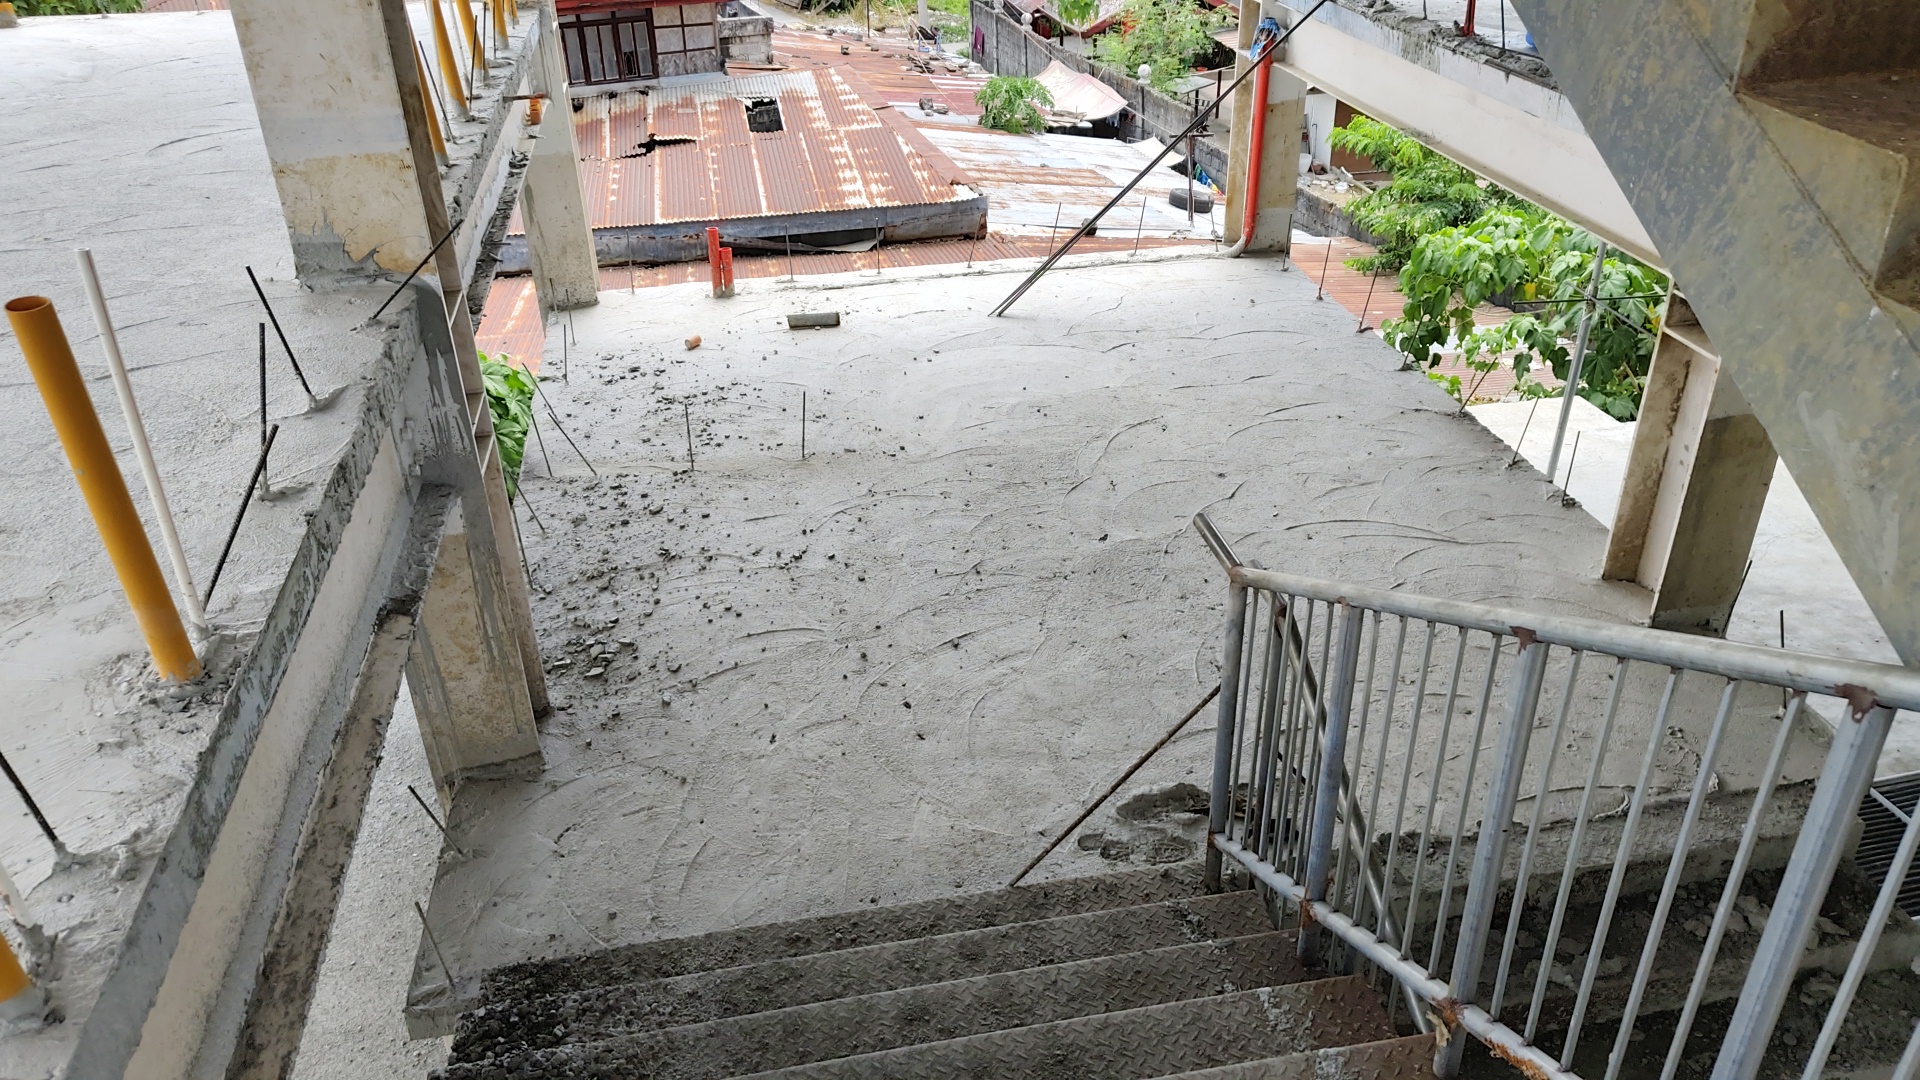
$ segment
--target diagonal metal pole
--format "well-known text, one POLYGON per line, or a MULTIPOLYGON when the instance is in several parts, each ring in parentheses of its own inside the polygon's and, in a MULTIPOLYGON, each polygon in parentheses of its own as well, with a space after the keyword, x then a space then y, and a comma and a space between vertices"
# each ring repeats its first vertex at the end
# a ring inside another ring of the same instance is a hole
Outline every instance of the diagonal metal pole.
POLYGON ((1310 10, 1259 52, 1245 72, 1241 73, 1212 104, 1205 109, 1182 131, 1168 142, 1156 156, 1094 215, 1088 219, 1070 236, 1005 299, 990 313, 994 317, 1001 317, 1082 238, 1094 230, 1099 222, 1166 159, 1185 139, 1202 128, 1218 109, 1220 101, 1265 64, 1270 63, 1278 48, 1302 25, 1311 19, 1329 0, 1318 0, 1310 10))
POLYGON ((1578 328, 1574 350, 1563 389, 1563 401, 1550 454, 1547 473, 1550 489, 1557 472, 1561 453, 1569 423, 1573 399, 1576 395, 1589 342, 1591 327, 1607 250, 1606 241, 1600 241, 1597 246, 1590 283, 1585 299, 1585 308, 1578 328))

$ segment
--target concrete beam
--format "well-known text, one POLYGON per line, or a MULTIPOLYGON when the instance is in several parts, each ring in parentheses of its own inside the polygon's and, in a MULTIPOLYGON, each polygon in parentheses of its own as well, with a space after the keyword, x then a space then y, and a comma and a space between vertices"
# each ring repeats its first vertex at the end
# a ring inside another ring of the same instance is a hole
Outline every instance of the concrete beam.
MULTIPOLYGON (((1654 242, 1566 98, 1555 88, 1487 63, 1473 55, 1438 46, 1430 35, 1416 34, 1331 3, 1292 35, 1280 64, 1296 77, 1407 133, 1464 166, 1578 224, 1643 261, 1664 266, 1654 242)), ((1309 5, 1302 0, 1288 0, 1288 7, 1303 12, 1309 5)))
POLYGON ((567 90, 566 72, 550 6, 541 4, 536 17, 540 23, 538 53, 531 65, 533 92, 548 96, 540 124, 529 140, 529 159, 520 206, 542 317, 551 312, 589 306, 598 302, 598 259, 579 174, 579 156, 567 90))
POLYGON ((1606 578, 1636 581, 1655 593, 1649 624, 1659 628, 1723 637, 1745 577, 1746 566, 1777 460, 1769 437, 1734 384, 1683 296, 1670 297, 1667 317, 1656 349, 1603 572, 1606 578))

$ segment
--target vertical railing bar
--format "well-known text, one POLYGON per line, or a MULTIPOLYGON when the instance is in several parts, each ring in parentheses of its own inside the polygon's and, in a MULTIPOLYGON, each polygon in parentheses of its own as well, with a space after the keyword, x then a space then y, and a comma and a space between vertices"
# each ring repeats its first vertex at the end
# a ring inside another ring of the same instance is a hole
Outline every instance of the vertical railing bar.
MULTIPOLYGON (((1385 785, 1384 778, 1387 747, 1391 737, 1398 682, 1403 661, 1408 618, 1399 616, 1387 694, 1382 713, 1382 721, 1373 770, 1374 786, 1364 821, 1370 823, 1378 821, 1380 798, 1385 785)), ((1383 923, 1390 917, 1385 904, 1390 892, 1390 859, 1382 874, 1381 896, 1377 898, 1373 931, 1382 941, 1392 939, 1381 935, 1383 923)), ((1369 827, 1361 856, 1371 868, 1370 849, 1374 841, 1369 827)), ((1376 636, 1380 633, 1379 620, 1384 616, 1376 616, 1376 636)))
POLYGON ((1859 804, 1870 784, 1895 711, 1870 698, 1862 703, 1851 702, 1850 719, 1839 722, 1760 939, 1756 948, 1712 1073, 1713 1080, 1752 1080, 1758 1074, 1780 1012, 1801 963, 1806 942, 1845 849, 1844 839, 1857 817, 1859 804))
POLYGON ((1891 1080, 1920 1080, 1920 1022, 1915 1022, 1908 1043, 1892 1074, 1891 1080))
POLYGON ((1894 908, 1920 843, 1920 799, 1917 799, 1898 848, 1865 927, 1854 947, 1854 953, 1826 1017, 1803 1076, 1803 1080, 1818 1080, 1845 1021, 1886 926, 1894 914, 1894 908))
POLYGON ((1257 727, 1248 722, 1253 683, 1253 671, 1263 598, 1269 611, 1278 604, 1278 595, 1267 590, 1250 590, 1248 609, 1243 620, 1241 683, 1236 724, 1242 747, 1242 761, 1236 765, 1235 783, 1237 788, 1242 770, 1246 773, 1247 807, 1240 824, 1243 839, 1259 807, 1259 794, 1255 780, 1258 774, 1257 745, 1259 734, 1257 727))
POLYGON ((1515 891, 1496 975, 1496 981, 1488 1012, 1497 1021, 1501 1012, 1526 898, 1530 887, 1533 859, 1563 735, 1584 654, 1583 650, 1573 650, 1565 687, 1551 732, 1548 756, 1538 780, 1536 800, 1516 877, 1515 891))
POLYGON ((1607 889, 1603 900, 1560 1062, 1563 1069, 1570 1069, 1609 934, 1611 921, 1624 881, 1640 816, 1651 781, 1653 770, 1664 735, 1671 706, 1683 668, 1671 667, 1658 711, 1648 737, 1647 751, 1628 808, 1607 889))
MULTIPOLYGON (((1388 894, 1387 911, 1391 911, 1391 892, 1393 881, 1393 869, 1404 827, 1412 770, 1424 705, 1425 690, 1436 632, 1433 621, 1424 620, 1425 633, 1410 719, 1407 748, 1403 758, 1394 823, 1390 836, 1386 870, 1384 877, 1388 894)), ((1410 924, 1403 922, 1395 947, 1404 956, 1409 945, 1410 924)))
MULTIPOLYGON (((1362 610, 1343 603, 1329 607, 1325 636, 1331 639, 1338 635, 1338 650, 1332 652, 1332 667, 1322 666, 1322 737, 1314 739, 1316 746, 1324 742, 1315 779, 1307 845, 1307 872, 1303 882, 1307 906, 1327 899, 1333 876, 1333 845, 1340 808, 1341 779, 1347 759, 1346 748, 1364 616, 1362 610)), ((1301 960, 1312 966, 1325 958, 1326 929, 1309 925, 1299 935, 1297 952, 1301 960)))
POLYGON ((1411 947, 1411 936, 1417 923, 1417 914, 1420 897, 1419 885, 1423 872, 1447 749, 1463 663, 1467 636, 1466 629, 1457 627, 1456 653, 1447 693, 1447 700, 1435 755, 1434 770, 1430 778, 1429 790, 1409 887, 1409 911, 1405 934, 1411 947))
POLYGON ((1266 616, 1257 624, 1259 632, 1264 632, 1267 640, 1261 676, 1261 703, 1252 743, 1252 759, 1249 769, 1249 814, 1243 823, 1242 838, 1243 844, 1256 821, 1264 822, 1264 814, 1256 818, 1252 811, 1253 806, 1264 807, 1273 765, 1273 716, 1283 692, 1285 654, 1283 648, 1277 665, 1274 653, 1279 641, 1275 626, 1281 610, 1286 602, 1279 594, 1270 596, 1266 616))
POLYGON ((1428 971, 1438 976, 1438 964, 1444 948, 1447 921, 1451 907, 1451 893, 1469 805, 1473 797, 1473 786, 1481 753, 1481 742, 1484 734, 1487 715, 1505 635, 1491 634, 1489 663, 1472 735, 1468 745, 1467 771, 1461 792, 1442 885, 1435 928, 1434 945, 1428 971))
POLYGON ((1641 1006, 1675 895, 1678 890, 1691 844, 1691 838, 1707 799, 1725 730, 1740 683, 1729 679, 1726 686, 1704 749, 1664 882, 1651 921, 1616 1039, 1608 1061, 1604 1080, 1617 1080, 1641 1006))
MULTIPOLYGON (((1360 714, 1353 754, 1356 763, 1364 763, 1370 717, 1370 708, 1381 626, 1379 615, 1362 610, 1361 634, 1365 635, 1368 614, 1374 614, 1364 677, 1356 692, 1360 702, 1360 714)), ((1347 857, 1353 835, 1364 834, 1367 821, 1352 821, 1355 830, 1341 830, 1342 840, 1336 858, 1333 895, 1337 898, 1345 898, 1351 881, 1347 871, 1347 857)), ((1360 779, 1360 769, 1347 770, 1343 760, 1342 775, 1348 777, 1340 804, 1341 813, 1353 817, 1350 811, 1356 803, 1360 779)), ((1355 889, 1349 910, 1356 923, 1361 923, 1367 903, 1364 889, 1355 889)), ((1355 861, 1359 863, 1361 856, 1356 852, 1355 861)))
POLYGON ((1533 1042, 1567 909, 1590 816, 1592 800, 1604 765, 1626 678, 1628 662, 1625 658, 1616 658, 1613 681, 1600 733, 1594 745, 1594 755, 1569 843, 1568 854, 1544 946, 1543 959, 1529 1007, 1528 1020, 1524 1037, 1529 1044, 1533 1042))
MULTIPOLYGON (((1299 654, 1294 663, 1294 698, 1286 703, 1286 771, 1281 778, 1281 798, 1277 799, 1267 862, 1286 867, 1286 876, 1300 881, 1300 868, 1288 861, 1292 828, 1296 814, 1293 810, 1299 800, 1296 788, 1306 788, 1306 776, 1299 771, 1302 754, 1302 732, 1308 731, 1308 714, 1319 691, 1319 676, 1315 675, 1315 684, 1308 689, 1308 651, 1313 645, 1313 613, 1319 609, 1319 603, 1308 600, 1308 615, 1300 627, 1299 654)), ((1289 625, 1285 635, 1288 648, 1294 648, 1294 630, 1289 625)))
MULTIPOLYGON (((1405 820, 1408 793, 1424 704, 1424 694, 1435 636, 1435 626, 1431 620, 1423 620, 1425 631, 1410 720, 1406 751, 1403 755, 1393 826, 1390 832, 1389 846, 1382 877, 1383 894, 1380 906, 1381 915, 1375 926, 1376 938, 1392 924, 1394 867, 1405 820)), ((1392 941, 1397 952, 1404 956, 1409 945, 1410 925, 1403 923, 1398 933, 1381 939, 1392 941)), ((1411 1017, 1423 1033, 1430 1031, 1431 1026, 1424 1009, 1409 995, 1411 1017)), ((1390 1001, 1390 1021, 1397 1012, 1398 1001, 1390 1001)))
POLYGON ((1212 836, 1224 835, 1234 797, 1233 778, 1228 771, 1234 759, 1234 731, 1237 712, 1237 696, 1244 624, 1246 592, 1245 587, 1230 584, 1226 629, 1223 645, 1223 666, 1216 724, 1212 785, 1209 808, 1209 838, 1205 858, 1204 883, 1208 892, 1217 893, 1222 889, 1221 870, 1222 852, 1213 844, 1212 836))
MULTIPOLYGON (((1246 747, 1250 736, 1246 725, 1237 722, 1236 715, 1235 736, 1231 751, 1230 771, 1233 800, 1237 801, 1243 764, 1247 759, 1246 747)), ((1230 840, 1235 837, 1235 815, 1229 814, 1225 834, 1230 840)), ((1238 818, 1240 839, 1244 841, 1247 825, 1245 816, 1241 814, 1238 818)), ((1259 592, 1250 589, 1251 605, 1257 613, 1259 592)), ((1250 813, 1254 794, 1250 783, 1247 790, 1248 808, 1250 813)), ((1244 642, 1237 643, 1244 664, 1245 655, 1244 642)))
POLYGON ((1304 853, 1305 809, 1312 797, 1311 784, 1317 761, 1315 754, 1316 734, 1321 721, 1320 712, 1326 677, 1326 655, 1322 656, 1317 666, 1309 666, 1314 623, 1318 616, 1319 604, 1309 607, 1309 617, 1303 631, 1301 663, 1304 671, 1312 671, 1315 677, 1312 687, 1302 682, 1303 695, 1299 703, 1290 745, 1293 767, 1288 771, 1292 785, 1283 807, 1285 822, 1279 839, 1284 845, 1287 873, 1297 881, 1305 878, 1304 853))
MULTIPOLYGON (((1521 788, 1550 646, 1522 627, 1513 630, 1519 647, 1507 711, 1498 733, 1494 771, 1489 781, 1461 914, 1461 925, 1449 980, 1455 1001, 1467 1006, 1478 999, 1487 942, 1501 888, 1506 851, 1521 788)), ((1469 1034, 1458 1027, 1436 1057, 1436 1074, 1447 1077, 1458 1075, 1469 1034)), ((1483 697, 1482 720, 1491 701, 1483 697)), ((1493 646, 1496 658, 1501 644, 1497 636, 1493 646)), ((1495 670, 1490 665, 1488 679, 1490 684, 1495 670)))
POLYGON ((1681 1063, 1685 1045, 1703 999, 1710 973, 1759 836, 1762 817, 1778 782, 1786 750, 1790 744, 1796 718, 1806 695, 1795 693, 1785 711, 1766 767, 1710 928, 1704 942, 1689 993, 1676 1027, 1660 1080, 1673 1080, 1681 1063))
POLYGON ((1320 794, 1313 782, 1321 773, 1324 742, 1323 733, 1327 722, 1328 666, 1332 657, 1335 605, 1329 601, 1322 633, 1320 662, 1316 670, 1320 675, 1317 696, 1309 702, 1312 710, 1311 723, 1304 728, 1302 736, 1306 766, 1299 792, 1299 800, 1292 834, 1295 838, 1294 861, 1296 880, 1305 880, 1310 849, 1305 841, 1307 831, 1311 826, 1312 807, 1320 794))
MULTIPOLYGON (((1279 859, 1279 837, 1268 833, 1278 833, 1278 821, 1285 813, 1283 808, 1290 800, 1297 758, 1295 744, 1309 661, 1304 638, 1296 639, 1301 620, 1297 620, 1294 605, 1289 603, 1285 614, 1286 622, 1283 643, 1293 661, 1293 687, 1286 697, 1285 707, 1280 716, 1276 746, 1284 746, 1281 760, 1275 768, 1283 768, 1276 781, 1278 793, 1268 804, 1275 821, 1273 830, 1266 829, 1263 820, 1262 845, 1253 850, 1277 866, 1279 859)), ((1314 603, 1308 600, 1305 624, 1310 635, 1314 603)))

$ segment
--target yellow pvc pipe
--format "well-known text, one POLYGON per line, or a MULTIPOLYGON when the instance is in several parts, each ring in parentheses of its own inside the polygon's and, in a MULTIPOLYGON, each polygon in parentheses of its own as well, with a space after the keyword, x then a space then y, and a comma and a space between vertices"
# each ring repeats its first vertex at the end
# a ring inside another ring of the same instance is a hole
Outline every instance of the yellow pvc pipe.
POLYGON ((442 79, 451 97, 459 106, 463 114, 470 113, 468 101, 457 71, 457 64, 444 14, 440 5, 440 0, 426 0, 430 13, 442 79))
POLYGON ((0 937, 0 1005, 13 1001, 16 997, 33 989, 34 984, 20 963, 10 945, 4 937, 0 937))
MULTIPOLYGON (((487 0, 488 5, 492 10, 496 42, 503 43, 507 40, 509 33, 505 0, 487 0)), ((499 47, 505 47, 502 43, 499 47)))
POLYGON ((469 0, 451 0, 469 51, 469 58, 477 76, 484 59, 479 39, 478 25, 472 13, 469 0))
POLYGON ((31 295, 10 300, 4 308, 71 466, 161 676, 172 683, 198 678, 201 668, 96 413, 51 299, 31 295))
POLYGON ((438 115, 428 81, 429 75, 422 51, 416 41, 416 64, 421 90, 422 103, 425 110, 431 141, 438 159, 443 162, 447 160, 447 150, 438 115))

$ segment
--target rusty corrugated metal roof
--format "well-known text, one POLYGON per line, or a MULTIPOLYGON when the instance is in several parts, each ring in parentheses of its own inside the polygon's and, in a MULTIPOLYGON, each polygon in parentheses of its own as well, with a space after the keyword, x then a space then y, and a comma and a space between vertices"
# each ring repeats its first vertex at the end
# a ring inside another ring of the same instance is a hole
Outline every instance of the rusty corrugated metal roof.
POLYGON ((981 113, 974 96, 987 82, 986 74, 971 75, 965 67, 949 71, 943 58, 923 56, 919 58, 934 70, 923 73, 909 58, 914 44, 901 36, 880 33, 867 40, 847 35, 783 28, 774 29, 772 41, 775 60, 788 66, 850 69, 885 102, 898 106, 916 105, 924 97, 945 103, 953 116, 976 117, 981 113))
POLYGON ((964 186, 968 178, 904 119, 874 99, 853 73, 825 68, 713 79, 584 99, 574 118, 582 155, 581 176, 593 228, 611 228, 876 207, 943 203, 974 197, 964 186), (748 131, 745 101, 770 98, 778 102, 783 130, 759 133, 748 131), (686 141, 658 142, 642 153, 648 137, 686 141))

